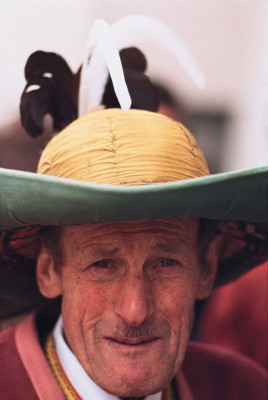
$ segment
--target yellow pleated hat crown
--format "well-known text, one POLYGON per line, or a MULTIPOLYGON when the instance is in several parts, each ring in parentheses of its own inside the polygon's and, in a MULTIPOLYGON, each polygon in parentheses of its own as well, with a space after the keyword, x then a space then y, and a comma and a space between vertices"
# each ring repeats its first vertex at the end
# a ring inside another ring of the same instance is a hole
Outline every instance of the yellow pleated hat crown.
POLYGON ((50 141, 43 152, 38 167, 38 173, 73 179, 88 182, 117 185, 136 185, 180 180, 208 175, 209 171, 203 155, 196 141, 187 129, 179 123, 162 115, 156 113, 138 110, 130 110, 126 113, 120 109, 109 109, 95 112, 76 120, 50 141))

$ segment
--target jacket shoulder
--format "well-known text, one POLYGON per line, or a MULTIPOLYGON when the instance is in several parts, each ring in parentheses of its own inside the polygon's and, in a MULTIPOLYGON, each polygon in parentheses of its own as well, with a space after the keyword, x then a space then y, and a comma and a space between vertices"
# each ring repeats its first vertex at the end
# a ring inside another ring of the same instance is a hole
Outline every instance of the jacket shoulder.
POLYGON ((190 342, 183 365, 183 371, 194 395, 194 398, 201 400, 216 399, 221 400, 225 399, 232 400, 250 400, 254 399, 263 400, 267 400, 267 390, 266 381, 267 377, 265 369, 252 360, 239 353, 216 346, 198 342, 190 342))
POLYGON ((21 400, 37 400, 38 398, 25 369, 18 353, 15 340, 15 335, 16 327, 12 327, 0 333, 0 378, 1 396, 1 400, 8 400, 12 399, 21 400))

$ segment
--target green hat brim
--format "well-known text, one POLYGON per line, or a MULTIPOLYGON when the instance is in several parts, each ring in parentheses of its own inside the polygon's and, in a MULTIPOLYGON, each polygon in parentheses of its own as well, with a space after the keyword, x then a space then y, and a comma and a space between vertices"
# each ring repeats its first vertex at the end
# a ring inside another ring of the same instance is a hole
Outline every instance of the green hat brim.
POLYGON ((268 190, 268 166, 242 171, 223 173, 204 177, 166 183, 132 186, 123 186, 107 185, 83 182, 68 179, 12 170, 0 169, 0 230, 6 230, 33 225, 71 225, 87 223, 114 222, 133 220, 144 220, 160 218, 181 217, 196 217, 212 219, 221 219, 257 223, 265 227, 268 225, 268 208, 267 204, 268 190))

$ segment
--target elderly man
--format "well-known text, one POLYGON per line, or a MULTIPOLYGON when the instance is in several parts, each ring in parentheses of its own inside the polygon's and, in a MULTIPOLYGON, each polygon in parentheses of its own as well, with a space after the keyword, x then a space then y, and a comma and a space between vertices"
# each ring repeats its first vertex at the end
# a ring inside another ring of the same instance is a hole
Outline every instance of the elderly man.
POLYGON ((1 293, 10 293, 10 285, 16 286, 11 295, 26 299, 33 286, 24 276, 36 268, 36 278, 43 300, 33 291, 30 298, 36 297, 35 307, 48 299, 59 299, 60 309, 51 301, 45 309, 39 308, 18 326, 2 333, 0 340, 1 352, 1 399, 79 399, 114 400, 118 398, 145 400, 266 399, 266 373, 253 362, 239 355, 205 345, 188 343, 194 318, 194 301, 208 297, 215 281, 219 284, 234 278, 267 257, 262 223, 265 216, 265 194, 259 190, 260 198, 244 197, 249 185, 253 191, 268 174, 267 168, 247 172, 210 177, 205 160, 194 138, 181 124, 151 111, 131 110, 125 112, 117 108, 94 112, 75 121, 50 141, 39 160, 38 175, 1 170, 1 254, 2 280, 1 293))

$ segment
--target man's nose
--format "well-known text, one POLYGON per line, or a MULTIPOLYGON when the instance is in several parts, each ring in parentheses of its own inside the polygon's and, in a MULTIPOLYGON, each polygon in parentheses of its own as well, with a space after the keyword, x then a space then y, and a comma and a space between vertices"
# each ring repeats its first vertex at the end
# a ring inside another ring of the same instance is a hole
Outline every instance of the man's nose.
POLYGON ((118 315, 123 319, 131 326, 139 326, 154 314, 154 305, 152 293, 152 289, 150 285, 149 279, 144 276, 140 275, 130 275, 122 278, 121 284, 119 290, 115 304, 114 312, 118 315))

